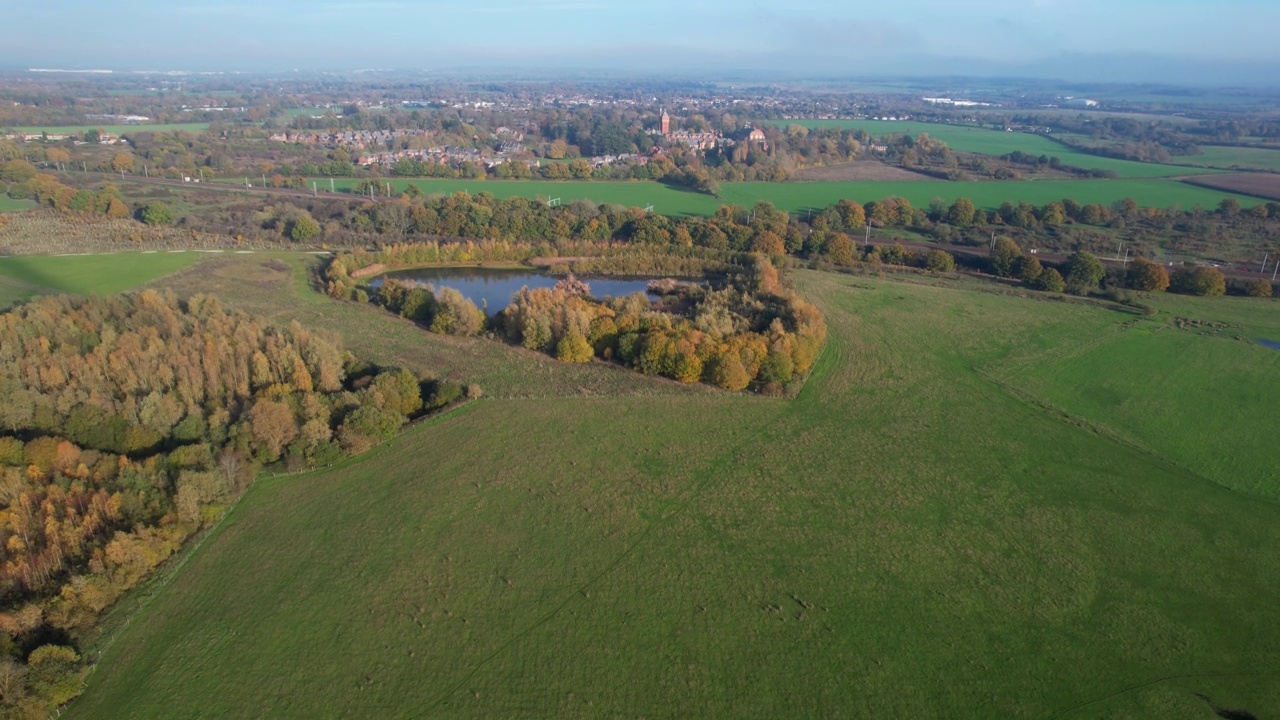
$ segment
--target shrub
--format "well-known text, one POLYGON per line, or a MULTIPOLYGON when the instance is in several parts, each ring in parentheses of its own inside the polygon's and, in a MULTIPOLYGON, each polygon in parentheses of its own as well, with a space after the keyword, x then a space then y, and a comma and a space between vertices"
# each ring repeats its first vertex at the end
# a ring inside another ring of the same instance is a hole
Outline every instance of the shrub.
POLYGON ((1203 296, 1219 296, 1225 294, 1226 288, 1226 281, 1225 276, 1218 268, 1208 267, 1195 267, 1193 268, 1182 268, 1175 272, 1171 281, 1170 289, 1175 292, 1185 294, 1203 296))
POLYGON ((1247 284, 1245 290, 1247 295, 1252 297, 1267 298, 1272 297, 1274 293, 1274 289, 1272 283, 1265 279, 1257 279, 1247 284))

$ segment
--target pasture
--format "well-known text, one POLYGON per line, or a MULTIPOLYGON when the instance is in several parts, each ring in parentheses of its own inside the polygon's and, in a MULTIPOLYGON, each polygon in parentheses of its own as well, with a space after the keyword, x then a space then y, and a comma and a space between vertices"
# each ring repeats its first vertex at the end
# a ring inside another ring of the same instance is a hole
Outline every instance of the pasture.
MULTIPOLYGON (((321 472, 259 480, 211 537, 152 594, 130 597, 111 619, 121 630, 67 715, 71 718, 318 717, 816 717, 1203 718, 1222 708, 1268 716, 1280 708, 1280 612, 1273 601, 1280 576, 1280 504, 1256 496, 1275 492, 1274 472, 1235 492, 1191 460, 1161 457, 1056 408, 1072 382, 1094 383, 1087 366, 1060 380, 1035 370, 1040 361, 1102 365, 1113 339, 1139 330, 1133 315, 1097 304, 1017 297, 963 281, 882 279, 801 272, 796 284, 827 313, 832 341, 796 400, 724 395, 655 383, 651 394, 583 399, 564 378, 572 369, 531 372, 523 381, 538 399, 498 396, 414 428, 368 455, 321 472)), ((1118 350, 1131 363, 1151 349, 1200 356, 1176 380, 1194 384, 1219 367, 1246 368, 1260 360, 1250 345, 1171 328, 1174 345, 1118 350)), ((1161 315, 1230 320, 1248 334, 1274 328, 1262 305, 1160 297, 1161 315)), ((1202 433, 1203 395, 1175 393, 1158 399, 1170 445, 1202 433)), ((1233 391, 1228 405, 1252 413, 1280 401, 1275 382, 1233 391)), ((397 342, 443 357, 484 341, 452 343, 416 330, 397 342)), ((303 298, 287 277, 274 290, 288 307, 351 308, 303 298)), ((1156 381, 1127 388, 1135 402, 1166 390, 1156 381)), ((1261 461, 1270 448, 1231 448, 1261 461)), ((269 302, 265 284, 250 301, 269 302)))
POLYGON ((202 256, 194 252, 171 252, 144 253, 129 252, 103 255, 49 256, 16 256, 0 257, 0 309, 35 295, 60 293, 91 294, 103 295, 121 292, 177 271, 197 261, 202 256))
POLYGON ((1200 155, 1177 157, 1172 162, 1181 165, 1208 167, 1222 169, 1241 169, 1280 172, 1280 150, 1263 148, 1217 146, 1202 146, 1200 155))
POLYGON ((1201 169, 1137 162, 1101 157, 1078 151, 1052 140, 1050 136, 1021 132, 1008 132, 978 127, 909 121, 844 120, 785 120, 772 123, 784 127, 795 124, 811 128, 820 127, 833 127, 864 130, 875 137, 897 134, 917 135, 923 133, 945 142, 954 151, 998 156, 1020 151, 1039 156, 1057 156, 1064 164, 1078 167, 1114 171, 1119 178, 1153 178, 1179 176, 1206 171, 1201 169))
MULTIPOLYGON (((967 197, 979 207, 993 210, 1006 201, 1024 201, 1038 206, 1070 197, 1084 204, 1097 203, 1108 205, 1130 196, 1142 206, 1191 208, 1198 204, 1210 209, 1231 194, 1164 179, 955 182, 886 181, 838 181, 770 183, 766 182, 721 183, 719 198, 645 181, 616 182, 602 181, 524 181, 404 179, 388 181, 400 192, 412 183, 426 194, 446 194, 462 191, 474 193, 487 192, 499 198, 515 196, 541 200, 557 197, 566 204, 578 199, 640 207, 652 204, 656 213, 679 216, 710 215, 722 204, 752 205, 763 200, 794 214, 823 208, 845 198, 865 203, 896 195, 908 199, 913 206, 926 207, 935 196, 949 204, 959 197, 967 197)), ((335 180, 334 188, 350 191, 359 181, 335 180)), ((1235 196, 1244 207, 1258 203, 1257 199, 1235 196)), ((327 187, 328 179, 312 178, 319 187, 327 187)))

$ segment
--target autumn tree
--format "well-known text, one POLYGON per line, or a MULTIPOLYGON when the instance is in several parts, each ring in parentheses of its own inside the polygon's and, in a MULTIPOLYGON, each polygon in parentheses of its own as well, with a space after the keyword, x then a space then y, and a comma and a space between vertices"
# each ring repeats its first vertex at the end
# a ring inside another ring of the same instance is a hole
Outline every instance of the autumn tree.
POLYGON ((1134 260, 1127 272, 1129 284, 1133 289, 1150 292, 1163 292, 1170 286, 1170 277, 1164 266, 1140 257, 1134 260))
POLYGON ((134 156, 130 153, 126 151, 119 151, 112 157, 111 164, 112 170, 117 173, 131 172, 134 168, 135 163, 134 156))
POLYGON ((833 263, 844 266, 852 265, 854 260, 853 249, 853 244, 849 236, 843 233, 835 233, 827 240, 826 251, 828 256, 833 263))

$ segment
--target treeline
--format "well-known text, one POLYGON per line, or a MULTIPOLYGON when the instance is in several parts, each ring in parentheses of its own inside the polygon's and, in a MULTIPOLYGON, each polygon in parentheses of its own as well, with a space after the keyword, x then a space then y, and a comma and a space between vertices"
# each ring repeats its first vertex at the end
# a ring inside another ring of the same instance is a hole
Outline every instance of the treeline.
POLYGON ((590 298, 587 287, 561 281, 554 289, 523 289, 506 309, 494 317, 493 331, 513 343, 552 354, 563 362, 587 362, 594 357, 619 363, 648 375, 664 376, 684 383, 705 382, 735 392, 751 387, 774 394, 794 378, 809 371, 826 341, 827 328, 819 311, 780 283, 777 270, 764 256, 755 255, 750 265, 732 276, 721 290, 690 284, 674 284, 667 302, 653 306, 640 294, 606 300, 590 298))
MULTIPOLYGON (((489 319, 457 290, 422 288, 386 278, 370 298, 358 289, 350 297, 369 301, 442 334, 475 335, 486 332, 523 347, 548 353, 564 362, 613 361, 647 374, 667 377, 684 383, 705 382, 736 392, 750 387, 775 394, 795 377, 809 371, 826 340, 826 325, 820 313, 781 282, 777 270, 763 254, 736 258, 741 265, 723 265, 719 290, 688 282, 667 281, 661 302, 651 303, 643 294, 603 299, 590 296, 589 284, 568 276, 552 288, 522 289, 510 304, 489 319)), ((437 248, 427 248, 419 257, 436 255, 437 248)), ((414 256, 412 248, 402 248, 400 257, 414 256)))
POLYGON ((0 164, 0 183, 9 197, 16 199, 32 200, 41 205, 64 211, 84 212, 114 218, 128 217, 131 213, 129 205, 123 200, 117 187, 110 184, 99 190, 79 189, 63 184, 54 175, 39 172, 35 166, 24 159, 15 159, 0 164))
POLYGON ((721 271, 739 260, 734 256, 701 248, 655 248, 601 240, 519 242, 506 240, 445 242, 430 240, 425 242, 390 244, 372 252, 358 248, 332 257, 322 274, 326 292, 336 299, 368 300, 365 280, 392 269, 445 264, 473 264, 507 262, 525 263, 540 258, 553 273, 564 274, 571 272, 622 275, 670 275, 691 277, 721 271))
POLYGON ((81 687, 76 642, 112 602, 180 548, 186 538, 221 515, 263 465, 295 470, 329 464, 388 438, 409 419, 459 397, 460 387, 422 382, 409 372, 364 366, 333 341, 294 324, 281 328, 224 308, 215 298, 197 295, 184 302, 171 293, 146 292, 102 298, 43 297, 0 316, 0 492, 0 679, 0 714, 27 716, 50 711, 79 693, 81 687))

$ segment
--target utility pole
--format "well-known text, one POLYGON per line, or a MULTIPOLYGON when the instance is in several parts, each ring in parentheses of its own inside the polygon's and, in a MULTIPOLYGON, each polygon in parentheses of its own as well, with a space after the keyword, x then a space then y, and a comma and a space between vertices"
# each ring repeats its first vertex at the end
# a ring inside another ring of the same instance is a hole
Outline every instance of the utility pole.
POLYGON ((316 182, 314 181, 312 182, 313 188, 313 197, 317 196, 317 191, 316 182))
POLYGON ((335 192, 334 187, 334 180, 332 177, 330 180, 330 187, 331 185, 330 191, 331 193, 335 192))
POLYGON ((1125 253, 1125 255, 1122 268, 1127 270, 1127 263, 1129 256, 1129 249, 1126 248, 1125 253))
MULTIPOLYGON (((1264 255, 1264 258, 1260 272, 1265 273, 1265 269, 1267 265, 1267 261, 1269 258, 1269 253, 1264 255)), ((1277 261, 1280 262, 1280 260, 1277 261)))
POLYGON ((1276 279, 1278 271, 1280 273, 1280 261, 1279 259, 1273 272, 1272 281, 1274 283, 1276 279))

